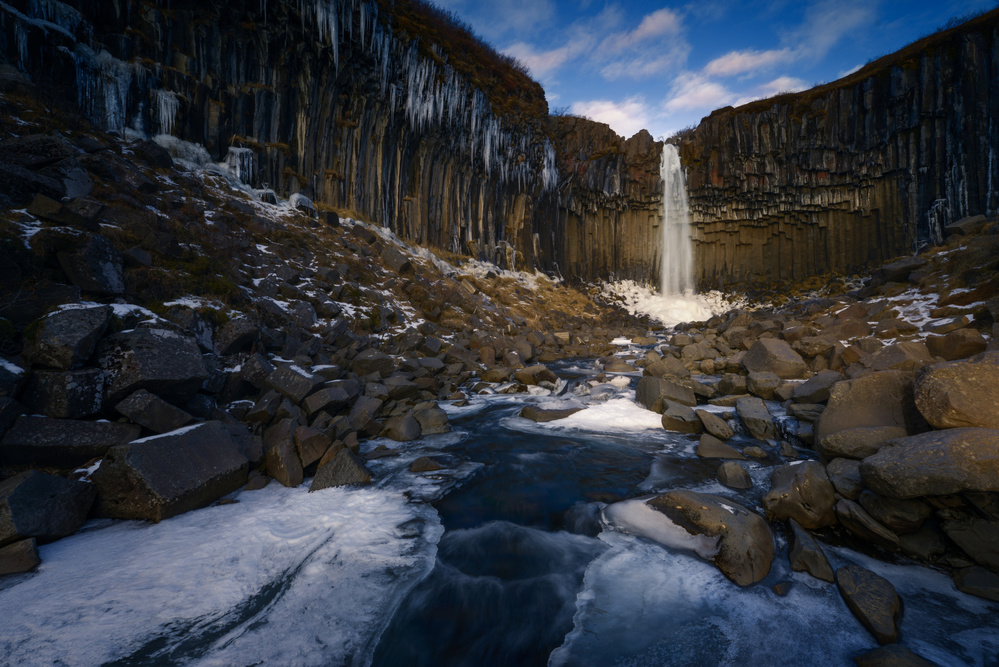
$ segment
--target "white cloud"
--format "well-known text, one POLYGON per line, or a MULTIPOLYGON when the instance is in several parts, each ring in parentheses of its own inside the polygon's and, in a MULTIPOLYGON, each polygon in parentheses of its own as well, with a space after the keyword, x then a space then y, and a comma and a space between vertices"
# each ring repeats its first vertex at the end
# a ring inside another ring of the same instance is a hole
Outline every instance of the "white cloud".
POLYGON ((841 0, 822 0, 810 7, 805 23, 787 36, 787 41, 794 45, 795 57, 818 60, 826 56, 829 52, 842 37, 849 33, 874 22, 877 0, 852 0, 848 2, 841 0))
POLYGON ((531 45, 520 41, 504 50, 506 54, 512 56, 522 63, 527 66, 533 76, 539 79, 545 79, 567 62, 576 58, 581 54, 580 47, 569 44, 555 49, 544 51, 538 51, 531 45))
POLYGON ((617 102, 609 100, 597 100, 576 102, 571 105, 571 113, 588 117, 594 120, 608 124, 616 132, 626 138, 649 126, 652 115, 652 111, 641 96, 636 96, 617 102))
POLYGON ((842 78, 850 75, 860 70, 864 66, 861 64, 857 65, 844 71, 839 72, 837 76, 838 78, 842 78))
POLYGON ((668 112, 673 112, 685 110, 708 110, 724 106, 730 103, 734 97, 733 93, 720 83, 698 74, 689 72, 680 75, 676 78, 672 92, 663 105, 668 112))
POLYGON ((782 76, 748 90, 734 102, 735 107, 756 100, 769 98, 781 93, 796 92, 809 88, 805 81, 794 77, 786 76, 782 76))
POLYGON ((780 63, 788 61, 792 56, 792 51, 787 48, 761 51, 751 50, 737 51, 732 51, 709 62, 703 70, 705 74, 713 76, 731 76, 768 68, 780 63))
POLYGON ((641 79, 667 71, 682 68, 691 49, 684 37, 684 30, 680 15, 667 7, 644 16, 639 25, 633 30, 612 33, 603 40, 594 55, 602 60, 600 71, 604 78, 611 80, 627 77, 641 79))

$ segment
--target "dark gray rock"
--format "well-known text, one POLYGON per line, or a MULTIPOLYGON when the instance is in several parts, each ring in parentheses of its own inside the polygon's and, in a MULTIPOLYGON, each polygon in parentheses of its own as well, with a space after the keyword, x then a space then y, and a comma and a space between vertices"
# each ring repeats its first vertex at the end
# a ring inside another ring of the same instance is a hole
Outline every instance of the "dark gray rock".
POLYGON ((446 433, 451 431, 447 412, 437 406, 426 408, 415 411, 413 415, 420 425, 422 435, 430 435, 446 433))
POLYGON ((302 402, 302 406, 309 415, 313 415, 321 411, 325 411, 331 414, 335 414, 348 405, 351 397, 343 386, 327 386, 310 395, 302 402))
POLYGON ((664 377, 689 378, 691 374, 690 371, 680 360, 670 356, 665 356, 659 360, 647 365, 643 371, 644 375, 656 377, 664 377))
POLYGON ((265 382, 267 386, 285 396, 295 404, 302 402, 309 395, 320 388, 325 382, 325 378, 293 364, 279 367, 266 378, 265 382))
POLYGON ((139 389, 146 389, 169 401, 184 404, 196 393, 208 376, 198 345, 193 338, 166 329, 136 329, 109 336, 103 340, 98 347, 99 362, 107 377, 107 398, 111 403, 116 404, 139 389))
POLYGON ((300 426, 294 430, 293 437, 301 464, 304 468, 321 459, 331 445, 331 441, 328 435, 311 427, 300 426))
POLYGON ((244 318, 231 319, 219 327, 214 334, 214 346, 217 353, 222 356, 227 356, 250 349, 260 337, 260 328, 248 319, 244 318))
POLYGON ((883 265, 874 271, 871 275, 870 287, 878 287, 890 282, 907 282, 910 274, 926 265, 927 260, 921 257, 907 257, 883 265))
POLYGON ((717 459, 723 459, 746 460, 746 457, 741 453, 712 435, 706 433, 701 435, 699 443, 696 449, 696 455, 702 458, 717 459))
POLYGON ((293 419, 285 418, 270 427, 264 432, 263 441, 267 473, 286 487, 296 487, 302 483, 304 476, 302 465, 294 439, 294 432, 298 425, 293 419))
POLYGON ((746 394, 748 390, 748 382, 746 377, 732 373, 729 373, 724 375, 717 385, 717 389, 721 394, 729 396, 738 396, 746 394))
POLYGON ((224 425, 216 421, 209 421, 164 434, 113 447, 107 452, 101 465, 92 477, 98 493, 97 512, 106 517, 159 521, 204 506, 242 486, 247 480, 248 462, 224 425))
POLYGON ((415 396, 419 391, 419 386, 415 383, 405 377, 398 375, 393 375, 383 379, 383 384, 387 391, 389 398, 393 400, 403 400, 415 396))
POLYGON ((955 428, 944 431, 936 431, 894 440, 875 454, 862 460, 860 469, 863 486, 882 496, 899 499, 946 495, 968 491, 999 492, 999 430, 979 428, 955 428))
POLYGON ((351 362, 351 368, 357 375, 362 377, 376 373, 383 377, 387 377, 397 370, 397 365, 394 359, 380 350, 370 348, 357 355, 351 362))
POLYGON ((789 554, 791 566, 794 571, 804 571, 819 579, 832 583, 835 579, 833 571, 826 556, 817 541, 793 519, 789 519, 789 523, 792 529, 792 546, 789 554))
POLYGON ((392 418, 386 422, 383 432, 384 436, 396 441, 405 442, 417 439, 422 433, 420 424, 413 415, 405 415, 392 418))
POLYGON ((926 503, 919 500, 901 500, 882 497, 870 491, 864 490, 859 497, 859 504, 867 511, 870 516, 890 530, 896 533, 912 532, 918 530, 926 519, 932 514, 932 508, 926 503))
POLYGON ((532 386, 540 384, 542 382, 548 382, 554 384, 558 382, 558 378, 552 371, 542 364, 536 364, 528 367, 516 370, 514 374, 515 379, 523 384, 532 386))
POLYGON ((901 612, 901 602, 893 586, 890 582, 868 570, 855 565, 850 565, 836 570, 836 584, 848 607, 880 644, 892 644, 898 639, 898 622, 901 612))
POLYGON ((420 457, 411 463, 409 468, 410 472, 433 472, 441 470, 445 468, 445 466, 435 459, 428 457, 420 457))
POLYGON ((937 664, 923 658, 900 644, 890 644, 873 650, 858 656, 853 659, 858 667, 938 667, 937 664))
POLYGON ((92 484, 70 480, 34 470, 30 470, 0 482, 0 547, 27 538, 34 538, 44 543, 74 534, 84 522, 95 498, 95 490, 92 484))
POLYGON ((371 483, 371 474, 362 461, 347 449, 342 449, 328 462, 317 470, 310 486, 310 492, 338 486, 351 485, 365 485, 371 483))
POLYGON ((18 417, 25 413, 24 406, 14 399, 4 397, 0 399, 0 439, 7 432, 14 423, 18 417))
POLYGON ((92 356, 99 339, 104 334, 114 312, 110 306, 93 306, 95 307, 73 308, 56 311, 42 318, 29 334, 25 335, 25 343, 22 354, 27 362, 35 366, 67 370, 84 366, 92 356))
POLYGON ((103 457, 110 447, 130 442, 139 436, 141 428, 136 425, 126 424, 55 419, 35 416, 21 416, 0 441, 0 460, 6 463, 48 466, 67 468, 80 465, 92 459, 103 457))
POLYGON ((194 418, 188 413, 176 407, 144 389, 140 389, 127 397, 115 406, 116 411, 135 423, 157 433, 165 433, 176 430, 192 422, 194 418))
POLYGON ((95 233, 71 250, 57 253, 58 260, 71 283, 79 287, 84 291, 105 295, 119 295, 124 293, 125 287, 123 268, 124 262, 122 255, 106 237, 95 233))
POLYGON ((734 431, 723 418, 712 412, 698 409, 694 412, 704 425, 704 430, 723 441, 734 437, 734 431))
POLYGON ((806 529, 813 530, 834 524, 836 520, 834 509, 835 497, 833 486, 829 481, 824 468, 820 463, 813 461, 803 461, 782 466, 774 470, 771 476, 771 488, 761 501, 768 518, 772 520, 794 519, 806 529))
POLYGON ((772 417, 764 402, 758 397, 744 397, 738 399, 736 405, 737 413, 751 435, 758 440, 770 440, 776 438, 776 428, 772 417))
POLYGON ((843 497, 836 504, 836 513, 840 523, 852 533, 865 541, 870 542, 890 551, 898 551, 901 546, 897 535, 874 519, 858 504, 843 497))
POLYGON ((746 378, 746 388, 749 393, 766 400, 773 400, 776 389, 782 384, 782 380, 777 374, 770 372, 751 372, 746 378))
POLYGON ((99 369, 84 369, 71 371, 37 371, 32 373, 22 395, 21 399, 30 412, 60 419, 78 419, 99 413, 103 409, 104 387, 104 373, 99 369))
POLYGON ((582 410, 584 408, 562 408, 564 409, 541 408, 536 405, 527 405, 520 411, 519 416, 532 421, 541 423, 564 419, 582 410))
POLYGON ((413 266, 408 256, 397 248, 388 244, 383 249, 380 255, 386 267, 398 274, 403 275, 413 271, 413 266))
POLYGON ((999 572, 999 520, 992 520, 964 515, 957 517, 950 518, 942 522, 942 527, 947 536, 978 564, 988 568, 993 571, 999 572))
POLYGON ((861 480, 859 470, 860 462, 854 459, 836 458, 829 462, 826 467, 827 476, 837 492, 845 498, 856 501, 862 492, 861 480))
POLYGON ((239 377, 244 381, 249 383, 258 389, 263 389, 267 387, 266 382, 266 378, 276 370, 269 360, 260 353, 254 353, 248 357, 242 366, 239 372, 239 377))
POLYGON ((999 575, 980 567, 975 567, 956 569, 954 576, 955 583, 958 589, 966 593, 994 601, 999 602, 999 575))
POLYGON ((202 352, 214 352, 213 335, 213 329, 210 323, 195 309, 187 306, 171 306, 164 315, 165 319, 177 325, 180 329, 194 338, 202 352))
POLYGON ((753 484, 751 477, 744 467, 733 461, 725 461, 718 468, 717 475, 719 482, 730 488, 743 490, 752 488, 753 484))
POLYGON ((0 576, 28 572, 32 570, 39 565, 41 561, 38 552, 35 538, 28 538, 0 548, 0 576))

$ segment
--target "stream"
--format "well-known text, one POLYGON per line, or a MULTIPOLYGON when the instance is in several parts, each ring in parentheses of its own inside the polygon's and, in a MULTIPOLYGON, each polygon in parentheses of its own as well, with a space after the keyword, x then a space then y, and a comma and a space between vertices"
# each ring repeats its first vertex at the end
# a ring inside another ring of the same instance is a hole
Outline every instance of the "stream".
MULTIPOLYGON (((784 534, 775 526, 778 548, 770 573, 758 584, 741 589, 699 557, 604 527, 599 514, 607 503, 682 487, 723 495, 756 510, 776 460, 746 463, 755 487, 741 493, 722 486, 714 478, 719 463, 695 457, 696 438, 662 430, 658 417, 633 403, 638 372, 598 383, 595 362, 576 360, 551 366, 561 378, 561 397, 495 394, 473 397, 465 407, 448 406, 453 432, 404 444, 379 439, 363 444, 363 452, 382 444, 400 453, 368 463, 377 481, 371 487, 307 492, 308 483, 291 490, 272 482, 264 490, 232 494, 237 502, 201 509, 155 524, 133 521, 90 521, 79 534, 41 547, 42 564, 35 573, 0 579, 0 665, 475 665, 853 665, 851 658, 878 645, 845 606, 835 586, 790 570, 784 534), (561 421, 538 424, 516 416, 528 401, 573 403, 587 408, 561 421), (438 459, 445 469, 429 473, 409 473, 409 464, 423 455, 438 459), (783 597, 772 589, 780 581, 791 584, 783 597)), ((855 562, 892 581, 905 605, 899 642, 940 665, 999 665, 999 604, 959 593, 948 575, 901 559, 890 564, 842 546, 822 545, 834 568, 855 562)))

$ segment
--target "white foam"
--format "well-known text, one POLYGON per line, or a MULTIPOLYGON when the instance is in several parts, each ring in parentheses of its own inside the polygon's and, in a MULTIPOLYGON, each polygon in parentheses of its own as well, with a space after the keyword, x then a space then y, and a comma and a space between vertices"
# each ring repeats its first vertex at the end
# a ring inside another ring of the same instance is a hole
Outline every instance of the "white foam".
POLYGON ((714 291, 696 294, 689 291, 685 293, 666 296, 634 281, 626 280, 613 283, 605 283, 602 287, 602 294, 606 299, 618 303, 632 314, 646 315, 668 327, 684 322, 705 321, 713 316, 734 308, 743 306, 742 302, 730 301, 731 297, 720 292, 714 291))
POLYGON ((259 664, 323 665, 367 662, 380 635, 401 599, 432 567, 442 529, 434 511, 427 505, 410 503, 402 491, 381 489, 329 489, 309 494, 305 488, 287 489, 273 482, 261 491, 240 493, 238 504, 212 507, 184 514, 153 525, 135 521, 88 525, 81 533, 40 548, 42 563, 35 574, 6 579, 0 594, 0 608, 18 610, 5 618, 0 641, 0 663, 24 665, 95 664, 136 655, 141 663, 194 663, 206 665, 259 664))

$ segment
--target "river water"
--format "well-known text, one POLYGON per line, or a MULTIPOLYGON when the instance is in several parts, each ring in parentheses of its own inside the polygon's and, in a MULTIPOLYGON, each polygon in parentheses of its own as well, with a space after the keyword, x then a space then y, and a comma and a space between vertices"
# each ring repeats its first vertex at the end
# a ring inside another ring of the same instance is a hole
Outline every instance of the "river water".
MULTIPOLYGON (((841 600, 835 586, 789 570, 786 540, 777 528, 778 549, 770 574, 757 585, 740 589, 702 558, 604 527, 599 516, 604 504, 680 487, 720 494, 752 507, 766 490, 774 461, 748 463, 755 489, 736 493, 715 482, 716 463, 696 458, 694 437, 663 431, 656 415, 634 405, 635 374, 597 383, 594 362, 555 365, 564 385, 560 397, 492 394, 449 409, 453 432, 411 443, 367 442, 397 448, 399 455, 370 462, 378 482, 364 489, 332 489, 314 493, 272 484, 260 491, 233 494, 237 503, 206 508, 158 523, 93 521, 79 534, 40 548, 43 562, 36 573, 0 579, 0 665, 476 665, 852 665, 851 657, 877 646, 841 600), (516 416, 527 401, 586 406, 570 419, 538 425, 516 416), (409 473, 409 463, 428 454, 445 465, 435 473, 409 473), (772 589, 780 581, 791 585, 784 597, 772 589)), ((941 665, 999 665, 999 604, 958 593, 948 575, 901 560, 888 564, 841 546, 825 545, 833 567, 855 562, 891 580, 905 603, 900 642, 941 665)))

